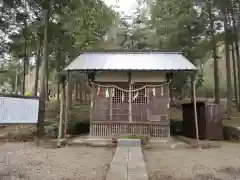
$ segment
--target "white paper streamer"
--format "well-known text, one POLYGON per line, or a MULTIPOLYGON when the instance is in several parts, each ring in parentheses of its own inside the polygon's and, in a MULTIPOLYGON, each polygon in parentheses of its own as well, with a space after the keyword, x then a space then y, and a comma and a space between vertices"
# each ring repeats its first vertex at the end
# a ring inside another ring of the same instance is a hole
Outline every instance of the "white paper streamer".
POLYGON ((152 90, 153 94, 154 97, 156 95, 156 91, 154 87, 152 90))
POLYGON ((97 95, 99 95, 100 91, 100 87, 98 87, 97 91, 97 95))
POLYGON ((124 93, 122 93, 122 103, 124 100, 124 93))
POLYGON ((160 95, 162 96, 164 95, 164 90, 162 85, 160 88, 161 93, 160 91, 160 95))
POLYGON ((134 95, 133 100, 135 100, 138 96, 138 92, 134 95))
POLYGON ((111 97, 114 97, 115 95, 115 88, 111 88, 111 97))
POLYGON ((108 98, 109 98, 109 90, 110 89, 106 88, 105 97, 108 98))

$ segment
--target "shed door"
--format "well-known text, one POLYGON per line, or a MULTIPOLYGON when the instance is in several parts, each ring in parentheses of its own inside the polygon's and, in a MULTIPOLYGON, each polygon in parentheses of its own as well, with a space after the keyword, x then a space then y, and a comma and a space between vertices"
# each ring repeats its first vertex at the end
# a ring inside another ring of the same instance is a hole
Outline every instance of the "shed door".
POLYGON ((222 122, 219 115, 218 109, 218 105, 216 104, 210 104, 206 105, 206 124, 207 138, 212 139, 222 139, 223 127, 222 122))

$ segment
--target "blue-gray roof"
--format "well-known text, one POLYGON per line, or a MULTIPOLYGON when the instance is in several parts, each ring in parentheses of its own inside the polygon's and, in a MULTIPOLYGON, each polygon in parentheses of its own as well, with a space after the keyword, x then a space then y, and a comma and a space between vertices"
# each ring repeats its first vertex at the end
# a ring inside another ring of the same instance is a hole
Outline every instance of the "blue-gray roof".
POLYGON ((103 70, 126 71, 167 71, 193 71, 198 69, 190 62, 180 53, 158 52, 87 52, 80 55, 68 65, 65 69, 67 71, 73 71, 77 70, 80 71, 103 70))

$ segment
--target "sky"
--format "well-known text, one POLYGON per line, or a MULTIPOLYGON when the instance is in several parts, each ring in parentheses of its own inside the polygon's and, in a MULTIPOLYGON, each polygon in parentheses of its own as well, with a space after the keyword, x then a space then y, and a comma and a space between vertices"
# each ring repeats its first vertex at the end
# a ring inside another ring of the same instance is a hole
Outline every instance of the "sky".
POLYGON ((129 16, 133 14, 134 10, 136 10, 137 4, 136 0, 102 0, 109 6, 119 6, 116 8, 114 8, 116 11, 121 13, 122 11, 124 15, 129 15, 129 16))

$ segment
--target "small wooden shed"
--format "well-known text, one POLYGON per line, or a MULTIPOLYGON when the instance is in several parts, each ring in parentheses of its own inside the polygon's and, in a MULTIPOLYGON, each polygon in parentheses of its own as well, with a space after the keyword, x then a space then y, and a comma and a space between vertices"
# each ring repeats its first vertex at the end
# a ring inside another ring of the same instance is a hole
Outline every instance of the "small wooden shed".
MULTIPOLYGON (((219 110, 220 108, 218 104, 210 103, 200 101, 196 103, 198 120, 198 124, 199 138, 203 140, 206 139, 215 140, 219 140, 223 139, 223 127, 222 120, 220 116, 220 112, 219 110)), ((187 137, 192 138, 196 138, 196 131, 194 119, 194 110, 193 103, 187 103, 182 105, 183 113, 183 134, 187 137)))
POLYGON ((172 74, 181 71, 196 72, 196 67, 185 58, 181 53, 167 52, 114 52, 86 52, 79 55, 65 70, 68 74, 74 71, 84 72, 87 73, 91 90, 90 135, 95 136, 111 136, 123 134, 135 134, 148 135, 153 138, 163 138, 165 139, 170 137, 170 116, 169 105, 170 101, 169 92, 169 85, 171 81, 172 74))

